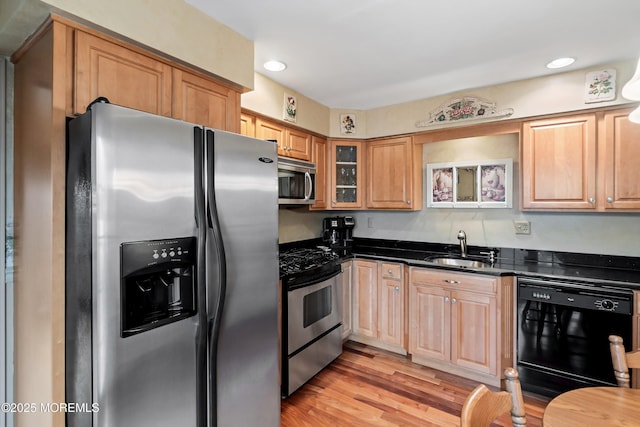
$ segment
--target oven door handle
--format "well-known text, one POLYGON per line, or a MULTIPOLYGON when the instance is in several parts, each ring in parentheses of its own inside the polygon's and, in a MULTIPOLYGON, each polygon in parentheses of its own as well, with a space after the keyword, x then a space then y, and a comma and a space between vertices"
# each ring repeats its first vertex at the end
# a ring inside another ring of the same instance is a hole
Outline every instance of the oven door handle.
POLYGON ((340 267, 338 270, 332 271, 321 276, 316 276, 309 279, 301 282, 294 285, 289 286, 287 290, 290 292, 297 289, 314 285, 330 279, 342 273, 342 269, 340 267))

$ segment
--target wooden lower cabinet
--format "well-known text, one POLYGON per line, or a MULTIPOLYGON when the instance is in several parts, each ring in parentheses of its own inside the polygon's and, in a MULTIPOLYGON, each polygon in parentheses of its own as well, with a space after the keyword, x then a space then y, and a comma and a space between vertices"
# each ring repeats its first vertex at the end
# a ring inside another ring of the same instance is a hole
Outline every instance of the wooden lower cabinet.
POLYGON ((352 292, 353 264, 353 260, 350 260, 342 262, 342 297, 343 295, 342 304, 342 336, 343 340, 347 340, 351 335, 353 330, 352 327, 352 292))
POLYGON ((352 334, 349 338, 355 341, 403 354, 406 354, 405 340, 405 310, 404 265, 400 263, 390 263, 359 259, 355 259, 353 263, 353 279, 352 283, 353 295, 352 334))
POLYGON ((509 277, 494 277, 440 270, 411 267, 409 273, 409 352, 414 362, 440 369, 498 386, 505 368, 513 366, 513 344, 514 298, 513 279, 509 277))

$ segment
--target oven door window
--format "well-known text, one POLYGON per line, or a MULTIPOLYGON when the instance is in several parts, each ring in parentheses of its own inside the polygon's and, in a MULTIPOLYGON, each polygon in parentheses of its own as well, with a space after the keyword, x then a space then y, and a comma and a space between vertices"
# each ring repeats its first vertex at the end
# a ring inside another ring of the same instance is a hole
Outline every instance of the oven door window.
POLYGON ((303 327, 305 328, 326 317, 331 314, 332 304, 332 290, 330 286, 328 286, 304 296, 303 301, 303 327))

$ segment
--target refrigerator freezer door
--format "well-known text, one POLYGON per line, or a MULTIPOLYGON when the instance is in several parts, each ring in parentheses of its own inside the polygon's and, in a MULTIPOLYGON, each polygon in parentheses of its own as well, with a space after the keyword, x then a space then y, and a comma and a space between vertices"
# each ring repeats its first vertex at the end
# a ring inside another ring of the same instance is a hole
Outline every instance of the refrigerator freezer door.
MULTIPOLYGON (((206 135, 210 167, 207 193, 209 205, 217 207, 213 224, 218 223, 226 265, 224 277, 226 283, 222 314, 219 325, 217 353, 210 361, 217 366, 217 385, 214 395, 216 406, 218 426, 280 426, 280 405, 278 355, 279 342, 277 309, 278 293, 278 208, 276 146, 272 143, 225 132, 207 130, 206 135)), ((219 287, 217 270, 219 248, 214 247, 221 242, 207 235, 208 266, 212 272, 208 285, 210 309, 215 306, 219 287)))
MULTIPOLYGON (((92 305, 90 322, 93 335, 91 347, 92 363, 92 396, 83 396, 90 403, 99 403, 99 411, 92 413, 94 427, 147 426, 196 426, 196 335, 198 328, 198 316, 193 316, 124 338, 121 334, 121 298, 120 245, 125 242, 161 239, 166 240, 195 236, 194 205, 194 126, 185 123, 107 104, 95 104, 91 112, 77 121, 91 117, 90 136, 91 187, 82 183, 69 189, 78 200, 90 198, 91 222, 77 221, 76 237, 84 235, 92 241, 89 254, 75 254, 77 260, 90 259, 92 305)), ((75 135, 70 126, 70 153, 79 144, 90 144, 80 135, 75 135)), ((83 283, 72 284, 74 278, 72 273, 68 278, 68 286, 81 288, 83 283)), ((153 263, 151 247, 149 261, 153 263)), ((88 425, 83 421, 73 425, 88 425)), ((75 354, 80 361, 83 354, 75 354)), ((78 262, 77 269, 85 268, 78 262)))

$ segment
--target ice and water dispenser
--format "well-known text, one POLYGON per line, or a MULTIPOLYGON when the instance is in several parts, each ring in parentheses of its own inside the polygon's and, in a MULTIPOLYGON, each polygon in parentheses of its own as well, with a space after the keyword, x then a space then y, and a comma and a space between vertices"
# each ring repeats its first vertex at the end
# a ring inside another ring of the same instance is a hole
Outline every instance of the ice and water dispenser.
POLYGON ((196 313, 196 237, 121 243, 121 336, 125 337, 150 330, 191 316, 196 313))

